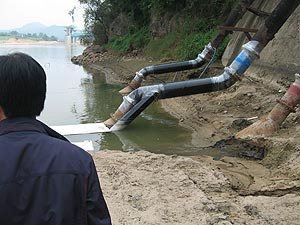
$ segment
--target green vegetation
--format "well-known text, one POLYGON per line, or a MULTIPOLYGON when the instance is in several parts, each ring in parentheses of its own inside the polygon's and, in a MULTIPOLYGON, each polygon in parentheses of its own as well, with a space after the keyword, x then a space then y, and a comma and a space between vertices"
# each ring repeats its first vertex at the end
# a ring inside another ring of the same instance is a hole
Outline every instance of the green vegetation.
POLYGON ((0 33, 0 40, 3 41, 7 40, 11 38, 10 36, 2 36, 0 33))
POLYGON ((179 32, 170 32, 170 33, 158 39, 152 39, 145 48, 145 54, 152 57, 156 59, 165 58, 177 58, 177 54, 176 49, 178 45, 179 43, 180 45, 180 39, 181 37, 179 32))
MULTIPOLYGON (((169 33, 163 37, 155 40, 151 40, 145 48, 145 54, 153 57, 157 59, 162 58, 175 58, 183 60, 196 58, 198 54, 199 54, 215 35, 218 31, 218 26, 219 22, 214 19, 207 19, 203 18, 194 24, 191 19, 187 18, 184 24, 180 26, 174 31, 169 33)), ((216 54, 216 58, 220 58, 222 55, 229 40, 225 40, 223 44, 219 47, 216 54)))
MULTIPOLYGON (((182 59, 187 59, 196 58, 198 54, 199 54, 215 35, 217 33, 217 29, 212 29, 207 32, 201 32, 185 37, 185 38, 180 44, 177 52, 179 57, 182 59)), ((216 51, 216 58, 221 58, 224 51, 228 43, 229 40, 228 37, 216 51)))
POLYGON ((150 39, 150 33, 148 27, 144 27, 139 30, 135 31, 131 33, 125 34, 124 36, 118 37, 114 37, 110 40, 108 42, 105 46, 121 53, 126 53, 130 52, 135 49, 139 49, 143 48, 149 43, 150 39))
MULTIPOLYGON (((85 27, 86 31, 92 33, 94 37, 94 43, 99 44, 123 54, 136 50, 141 50, 147 55, 156 58, 161 58, 188 59, 195 58, 216 33, 219 25, 226 17, 236 0, 226 0, 224 1, 218 0, 123 0, 78 0, 85 8, 85 27)), ((217 57, 221 56, 227 43, 226 41, 218 50, 217 57)))

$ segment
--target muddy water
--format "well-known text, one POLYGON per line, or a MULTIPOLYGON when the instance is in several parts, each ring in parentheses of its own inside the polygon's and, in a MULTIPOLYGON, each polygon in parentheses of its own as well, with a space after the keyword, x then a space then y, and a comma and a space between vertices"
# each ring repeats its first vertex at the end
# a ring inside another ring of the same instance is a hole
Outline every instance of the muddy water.
MULTIPOLYGON (((179 126, 177 120, 168 114, 161 108, 159 103, 156 102, 150 106, 143 112, 128 126, 123 130, 117 132, 77 136, 68 137, 75 141, 80 141, 84 139, 90 139, 94 141, 94 146, 96 150, 107 149, 120 149, 124 151, 145 150, 155 153, 174 154, 184 154, 185 151, 193 151, 191 144, 191 132, 179 126)), ((107 77, 107 73, 104 73, 100 70, 90 69, 86 68, 91 79, 87 79, 83 86, 83 90, 87 93, 88 104, 86 104, 86 114, 83 122, 101 122, 107 119, 119 106, 123 100, 121 95, 117 92, 123 87, 115 84, 111 77, 107 77)))

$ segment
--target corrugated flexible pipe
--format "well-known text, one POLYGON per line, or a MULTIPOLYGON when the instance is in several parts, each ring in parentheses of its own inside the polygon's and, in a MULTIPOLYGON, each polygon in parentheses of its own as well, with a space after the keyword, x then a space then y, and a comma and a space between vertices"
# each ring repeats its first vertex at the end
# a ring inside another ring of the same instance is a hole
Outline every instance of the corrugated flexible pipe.
POLYGON ((290 113, 295 112, 295 108, 300 102, 300 75, 295 73, 295 80, 291 86, 287 91, 282 98, 278 100, 278 102, 267 116, 249 126, 236 134, 235 137, 239 139, 256 139, 266 137, 271 135, 276 132, 287 117, 290 113))

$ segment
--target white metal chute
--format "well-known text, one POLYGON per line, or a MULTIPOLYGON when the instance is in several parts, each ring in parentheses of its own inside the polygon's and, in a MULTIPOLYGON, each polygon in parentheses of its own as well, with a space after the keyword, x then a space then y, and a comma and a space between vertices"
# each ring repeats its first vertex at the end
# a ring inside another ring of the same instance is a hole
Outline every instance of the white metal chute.
POLYGON ((51 128, 62 135, 74 135, 87 134, 100 133, 107 132, 111 132, 109 128, 104 125, 106 124, 102 123, 88 123, 86 124, 81 124, 67 125, 51 126, 51 128))
POLYGON ((94 151, 94 148, 92 140, 84 140, 86 141, 78 142, 72 142, 72 144, 76 145, 81 148, 85 150, 86 151, 94 151))

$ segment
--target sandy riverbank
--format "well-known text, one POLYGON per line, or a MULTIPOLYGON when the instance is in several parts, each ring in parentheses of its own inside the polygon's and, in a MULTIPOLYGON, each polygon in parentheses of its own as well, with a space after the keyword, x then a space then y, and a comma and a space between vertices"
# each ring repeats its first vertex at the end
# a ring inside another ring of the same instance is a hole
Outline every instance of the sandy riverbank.
POLYGON ((193 158, 152 154, 147 152, 125 153, 117 151, 108 151, 93 154, 96 164, 106 200, 110 210, 113 224, 144 225, 205 225, 212 224, 223 225, 238 224, 261 225, 280 224, 285 225, 298 224, 298 216, 300 208, 300 197, 298 193, 299 181, 293 180, 286 176, 273 176, 280 170, 272 171, 257 163, 231 158, 225 158, 220 161, 216 162, 209 158, 193 158))
POLYGON ((7 40, 0 40, 0 45, 65 45, 65 43, 64 42, 52 41, 37 41, 26 39, 21 39, 11 38, 7 40))

